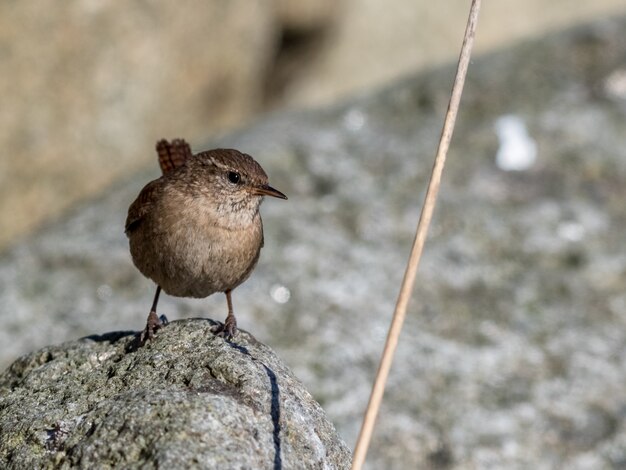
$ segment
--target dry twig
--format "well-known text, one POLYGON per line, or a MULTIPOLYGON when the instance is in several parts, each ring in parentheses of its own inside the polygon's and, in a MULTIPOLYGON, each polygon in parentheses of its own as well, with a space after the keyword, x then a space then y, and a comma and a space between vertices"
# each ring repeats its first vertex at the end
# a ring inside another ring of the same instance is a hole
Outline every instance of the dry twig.
POLYGON ((406 313, 407 305, 412 293, 417 270, 430 223, 432 218, 446 157, 454 127, 467 70, 469 64, 481 1, 473 0, 471 6, 455 79, 431 176, 425 198, 412 249, 404 276, 393 317, 388 333, 385 346, 379 367, 354 453, 352 465, 352 470, 360 470, 364 462, 374 426, 383 395, 385 386, 406 313))

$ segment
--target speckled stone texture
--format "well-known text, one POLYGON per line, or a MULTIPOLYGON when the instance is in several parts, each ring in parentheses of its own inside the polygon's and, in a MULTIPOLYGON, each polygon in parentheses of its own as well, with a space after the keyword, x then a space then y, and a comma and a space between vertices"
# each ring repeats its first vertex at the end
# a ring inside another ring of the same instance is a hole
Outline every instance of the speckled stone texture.
POLYGON ((349 469, 350 453, 317 403, 273 352, 244 331, 233 342, 227 342, 210 333, 211 321, 195 319, 170 323, 144 348, 133 350, 133 334, 125 332, 116 332, 45 348, 20 358, 0 378, 0 468, 106 468, 307 469, 349 469))

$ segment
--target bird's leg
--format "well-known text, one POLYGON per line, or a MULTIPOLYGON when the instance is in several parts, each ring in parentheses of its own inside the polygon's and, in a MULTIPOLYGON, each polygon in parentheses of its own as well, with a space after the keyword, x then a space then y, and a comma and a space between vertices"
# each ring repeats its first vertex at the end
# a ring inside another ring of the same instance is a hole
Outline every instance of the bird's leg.
POLYGON ((139 337, 139 346, 143 346, 146 342, 154 337, 155 332, 165 324, 167 321, 163 316, 163 321, 158 317, 156 311, 160 293, 162 288, 158 285, 156 291, 151 310, 148 316, 146 326, 142 332, 139 337))
POLYGON ((227 300, 228 309, 228 313, 224 323, 224 328, 226 332, 226 337, 234 337, 237 333, 237 322, 233 310, 231 294, 231 289, 225 292, 227 300))
POLYGON ((231 339, 236 335, 238 331, 237 326, 237 322, 233 310, 231 294, 231 290, 227 290, 225 293, 227 299, 228 309, 228 313, 226 318, 224 324, 217 327, 213 329, 214 333, 227 339, 231 339))

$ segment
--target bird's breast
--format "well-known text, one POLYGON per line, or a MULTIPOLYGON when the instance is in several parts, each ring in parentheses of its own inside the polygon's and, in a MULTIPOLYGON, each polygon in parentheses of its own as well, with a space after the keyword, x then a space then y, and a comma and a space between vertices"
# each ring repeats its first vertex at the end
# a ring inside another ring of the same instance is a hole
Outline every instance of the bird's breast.
POLYGON ((197 297, 205 297, 214 292, 220 292, 235 288, 248 277, 258 260, 263 238, 261 219, 257 216, 250 224, 234 230, 217 225, 209 220, 192 222, 181 221, 175 229, 170 231, 169 251, 173 259, 164 263, 171 265, 168 271, 168 287, 162 286, 165 291, 174 295, 197 297))
POLYGON ((165 292, 174 296, 203 298, 214 293, 233 289, 246 280, 257 262, 263 242, 263 231, 261 218, 258 211, 225 212, 208 199, 180 200, 174 194, 160 202, 168 207, 161 207, 130 238, 131 252, 134 262, 141 272, 162 287, 165 292))

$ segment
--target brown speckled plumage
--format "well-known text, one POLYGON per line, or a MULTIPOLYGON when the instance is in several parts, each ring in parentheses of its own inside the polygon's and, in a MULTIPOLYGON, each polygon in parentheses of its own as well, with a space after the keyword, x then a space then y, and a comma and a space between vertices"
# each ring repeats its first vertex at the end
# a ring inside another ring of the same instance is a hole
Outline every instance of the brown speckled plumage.
MULTIPOLYGON (((230 292, 247 279, 257 263, 263 243, 263 230, 259 207, 264 195, 286 198, 283 194, 268 186, 268 178, 261 166, 250 156, 233 149, 216 149, 192 155, 186 142, 177 139, 170 144, 162 140, 156 145, 164 175, 146 185, 129 208, 125 230, 129 239, 132 258, 137 268, 167 293, 174 296, 204 298, 216 292, 225 292, 229 301, 229 315, 232 328, 227 328, 227 337, 236 333, 236 325, 230 302, 230 292)), ((145 331, 141 342, 152 336, 153 331, 145 331)), ((156 317, 157 290, 151 316, 156 317)), ((151 330, 149 317, 147 330, 151 330)))

